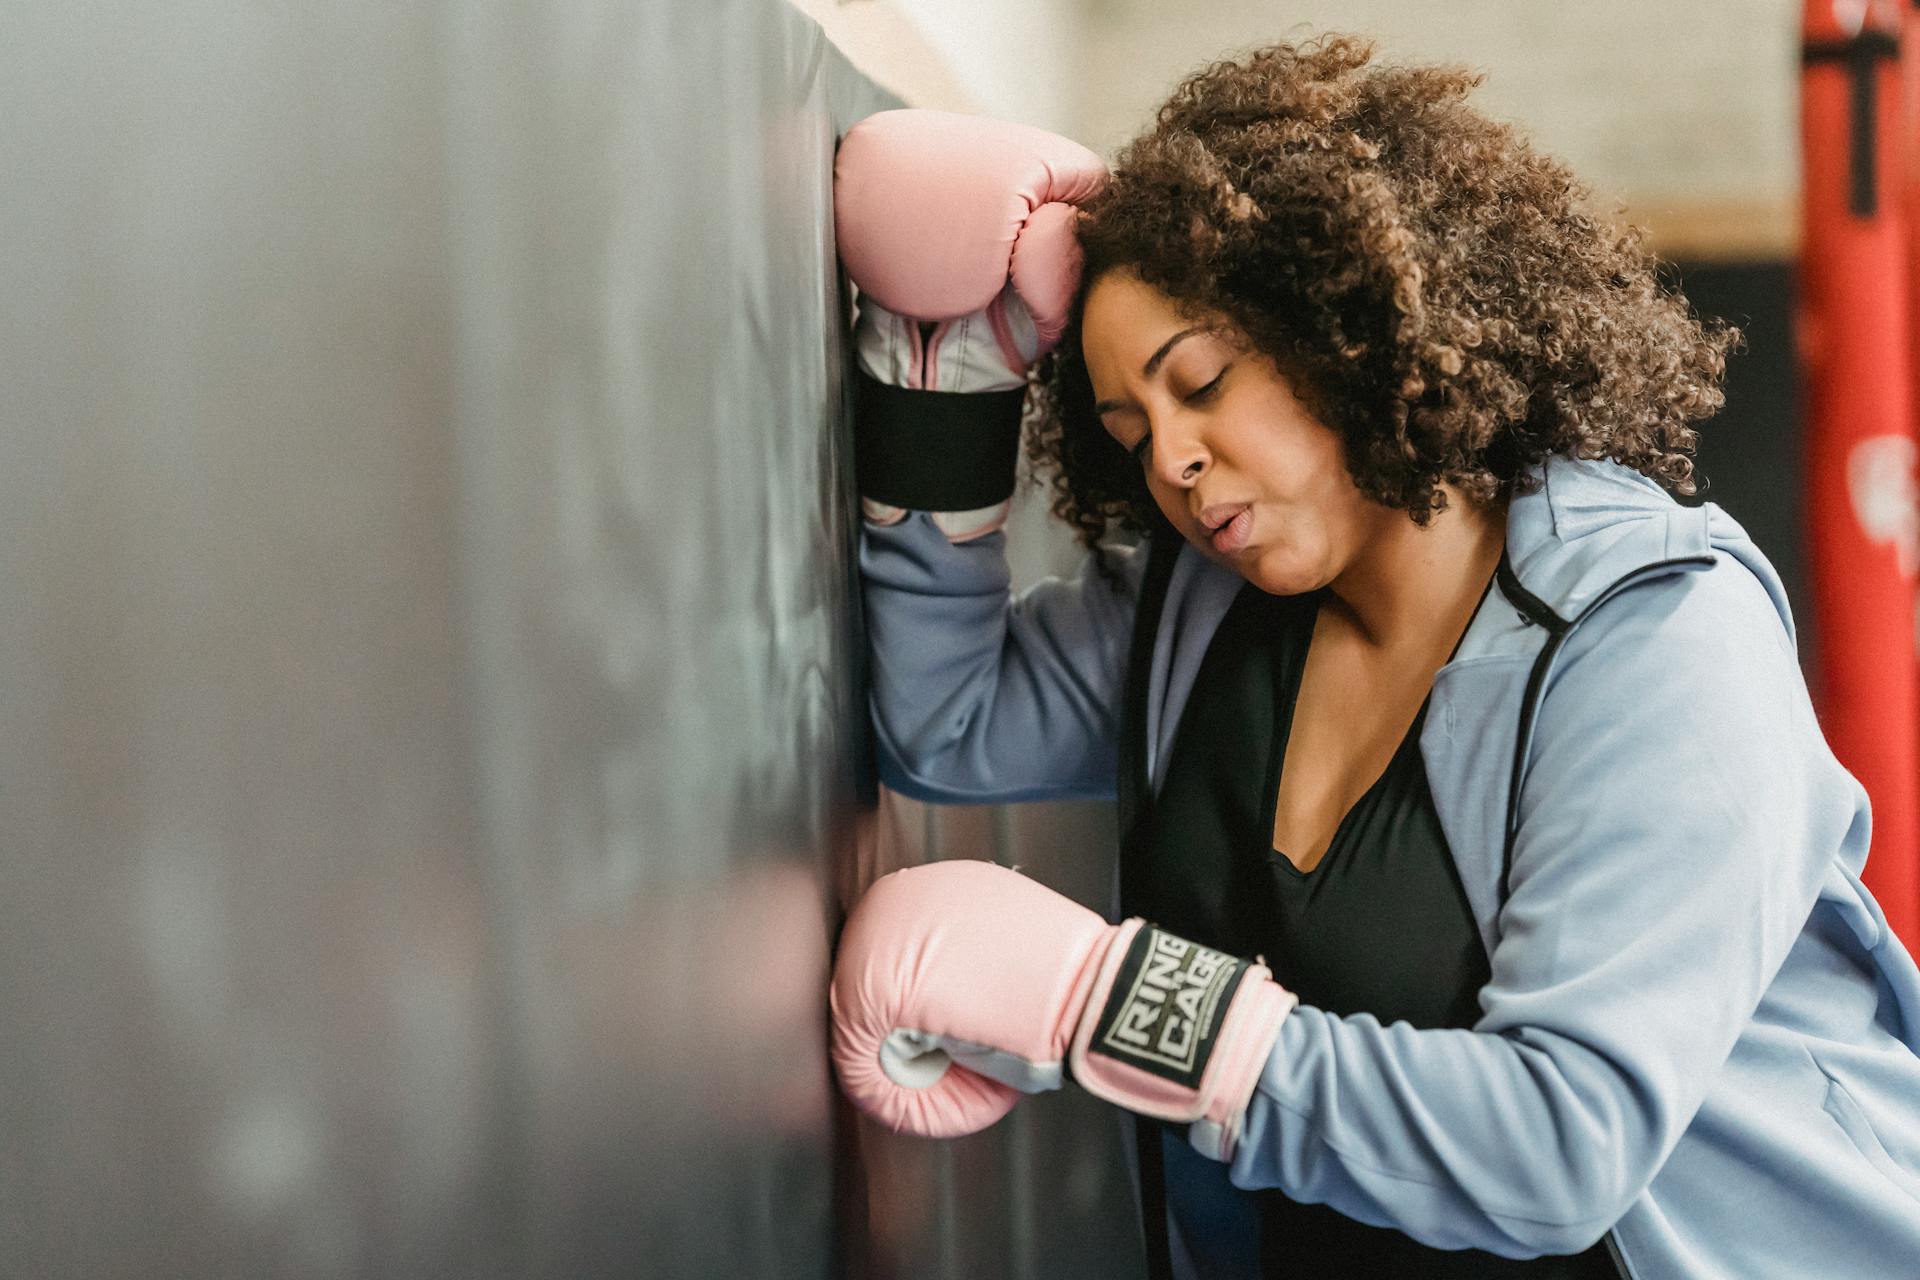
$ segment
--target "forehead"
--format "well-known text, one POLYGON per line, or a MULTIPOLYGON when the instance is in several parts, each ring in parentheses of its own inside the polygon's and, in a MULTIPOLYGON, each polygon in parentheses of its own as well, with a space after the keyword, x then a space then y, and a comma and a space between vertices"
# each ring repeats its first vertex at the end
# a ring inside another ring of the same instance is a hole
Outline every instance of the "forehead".
POLYGON ((1130 272, 1115 269, 1102 274, 1091 286, 1085 302, 1082 320, 1082 344, 1089 362, 1094 361, 1096 349, 1106 355, 1121 355, 1130 346, 1145 344, 1150 351, 1170 332, 1193 324, 1167 295, 1130 272))
POLYGON ((1081 317, 1081 353, 1089 376, 1098 385, 1118 388, 1149 374, 1145 366, 1163 359, 1174 362, 1183 350, 1209 345, 1198 341, 1204 335, 1228 339, 1233 327, 1222 315, 1175 302, 1171 297, 1122 267, 1105 272, 1090 286, 1081 317), (1190 334, 1196 335, 1192 341, 1177 341, 1190 334))

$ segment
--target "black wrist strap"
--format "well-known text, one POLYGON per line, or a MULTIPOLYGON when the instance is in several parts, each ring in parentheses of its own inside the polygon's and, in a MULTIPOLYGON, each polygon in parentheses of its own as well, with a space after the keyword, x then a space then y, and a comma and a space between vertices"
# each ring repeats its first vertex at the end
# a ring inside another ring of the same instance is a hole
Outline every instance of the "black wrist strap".
POLYGON ((857 483, 861 496, 889 505, 923 511, 966 511, 992 506, 1010 497, 1014 489, 1025 387, 996 392, 960 393, 907 389, 884 384, 856 368, 857 390, 855 417, 857 483))

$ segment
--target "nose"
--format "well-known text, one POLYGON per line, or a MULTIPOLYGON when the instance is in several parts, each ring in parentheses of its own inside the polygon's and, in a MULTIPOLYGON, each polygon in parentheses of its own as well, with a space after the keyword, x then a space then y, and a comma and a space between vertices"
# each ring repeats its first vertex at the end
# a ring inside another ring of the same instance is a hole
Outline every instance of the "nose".
POLYGON ((1152 447, 1152 467, 1168 485, 1178 488, 1192 488, 1211 466, 1211 455, 1200 435, 1191 424, 1175 421, 1154 429, 1152 447))

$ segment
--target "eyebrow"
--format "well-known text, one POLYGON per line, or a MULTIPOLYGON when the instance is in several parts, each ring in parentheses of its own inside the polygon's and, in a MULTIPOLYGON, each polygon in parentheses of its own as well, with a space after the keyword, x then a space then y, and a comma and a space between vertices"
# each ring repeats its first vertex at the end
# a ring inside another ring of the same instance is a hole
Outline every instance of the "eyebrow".
MULTIPOLYGON (((1196 325, 1176 333, 1160 346, 1143 366, 1142 373, 1144 377, 1151 379, 1173 347, 1185 338, 1207 331, 1208 326, 1196 325)), ((1123 402, 1109 399, 1097 402, 1093 408, 1097 416, 1117 408, 1123 407, 1123 402)))

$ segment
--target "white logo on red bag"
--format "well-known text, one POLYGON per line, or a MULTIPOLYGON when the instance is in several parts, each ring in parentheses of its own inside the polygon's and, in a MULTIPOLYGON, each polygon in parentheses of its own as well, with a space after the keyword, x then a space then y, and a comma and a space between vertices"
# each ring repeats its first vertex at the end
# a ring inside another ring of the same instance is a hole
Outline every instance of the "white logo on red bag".
POLYGON ((1869 542, 1890 545, 1894 552, 1901 577, 1911 579, 1920 565, 1920 494, 1915 481, 1916 440, 1903 435, 1881 435, 1862 440, 1849 453, 1847 463, 1848 492, 1855 520, 1869 542))
POLYGON ((1901 20, 1897 0, 1832 0, 1831 10, 1843 36, 1848 37, 1858 36, 1866 25, 1867 17, 1877 9, 1877 25, 1887 30, 1899 30, 1901 20))

